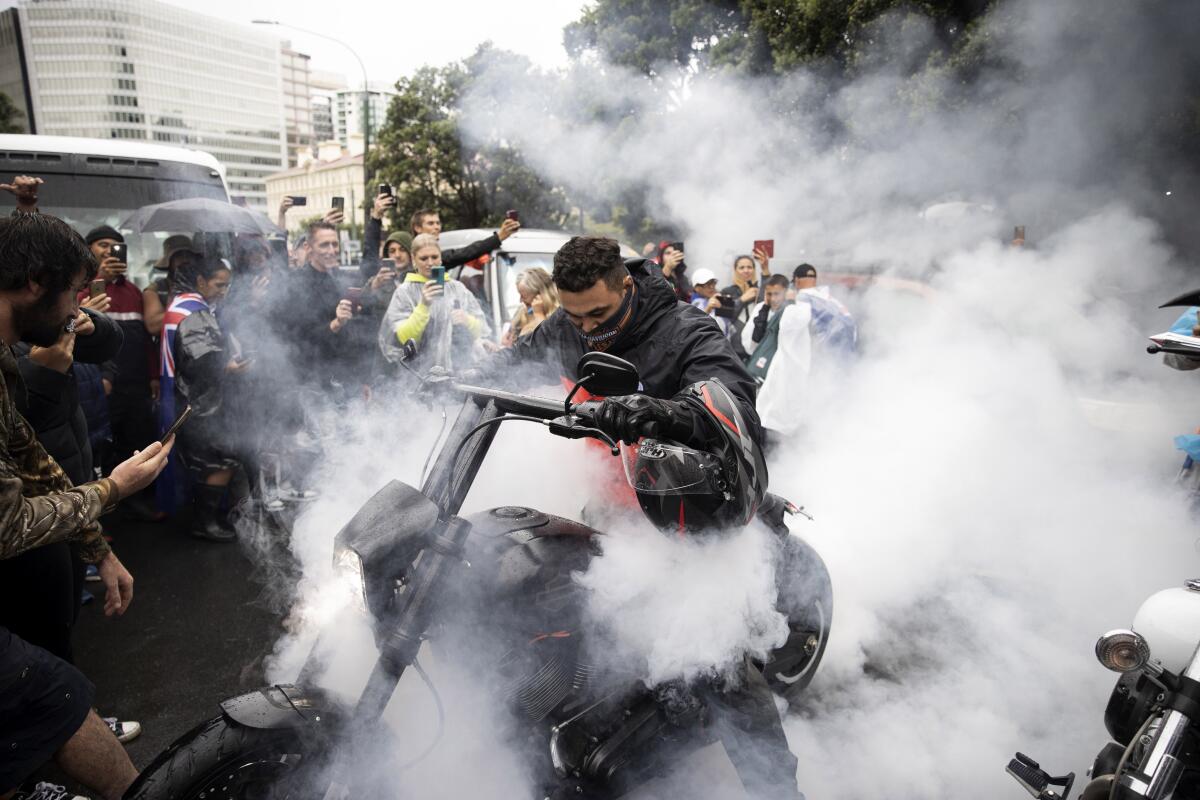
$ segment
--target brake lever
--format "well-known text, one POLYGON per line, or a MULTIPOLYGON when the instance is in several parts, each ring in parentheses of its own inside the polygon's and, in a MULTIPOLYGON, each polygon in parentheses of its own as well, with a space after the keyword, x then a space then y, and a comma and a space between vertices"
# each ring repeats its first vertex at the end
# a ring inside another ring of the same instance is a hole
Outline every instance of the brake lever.
POLYGON ((574 439, 591 438, 600 440, 610 447, 613 456, 620 455, 619 445, 606 433, 598 428, 578 425, 579 417, 571 413, 545 422, 552 434, 565 438, 574 439))

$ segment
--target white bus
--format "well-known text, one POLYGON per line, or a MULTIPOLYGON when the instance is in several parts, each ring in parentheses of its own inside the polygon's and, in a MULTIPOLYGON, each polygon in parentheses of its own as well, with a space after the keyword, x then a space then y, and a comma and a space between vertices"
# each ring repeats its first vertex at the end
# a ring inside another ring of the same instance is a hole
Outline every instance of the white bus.
MULTIPOLYGON (((45 182, 39 192, 39 210, 63 218, 82 235, 98 225, 118 226, 132 211, 144 205, 195 197, 229 200, 222 166, 209 153, 177 147, 113 140, 34 135, 0 135, 0 183, 10 183, 17 174, 41 177, 45 182)), ((167 232, 127 236, 131 277, 143 284, 150 266, 159 258, 167 232)), ((0 191, 0 213, 10 196, 0 191)))

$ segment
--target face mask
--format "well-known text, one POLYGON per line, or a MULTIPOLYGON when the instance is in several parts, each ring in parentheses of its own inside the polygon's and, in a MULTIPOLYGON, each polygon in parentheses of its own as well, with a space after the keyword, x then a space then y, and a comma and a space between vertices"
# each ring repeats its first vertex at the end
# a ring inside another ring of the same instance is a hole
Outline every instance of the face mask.
POLYGON ((617 310, 603 323, 588 333, 580 333, 590 351, 605 351, 618 341, 621 333, 627 326, 633 317, 637 288, 636 284, 631 284, 617 310))

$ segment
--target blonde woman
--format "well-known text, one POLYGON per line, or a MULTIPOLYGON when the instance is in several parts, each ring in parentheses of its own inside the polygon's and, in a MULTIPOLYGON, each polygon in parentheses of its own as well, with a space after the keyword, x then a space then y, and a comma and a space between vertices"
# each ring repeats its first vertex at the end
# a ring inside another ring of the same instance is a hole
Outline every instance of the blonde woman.
POLYGON ((395 290, 380 329, 379 340, 381 351, 389 362, 396 363, 404 358, 405 347, 409 342, 416 353, 413 366, 420 374, 435 366, 451 369, 468 366, 477 355, 475 345, 489 336, 490 330, 478 301, 464 284, 445 276, 441 250, 436 236, 421 233, 412 240, 413 270, 395 290))
POLYGON ((557 289, 553 283, 551 274, 542 268, 531 268, 519 274, 516 284, 521 303, 504 338, 503 346, 510 346, 522 337, 529 335, 549 316, 560 306, 557 289))

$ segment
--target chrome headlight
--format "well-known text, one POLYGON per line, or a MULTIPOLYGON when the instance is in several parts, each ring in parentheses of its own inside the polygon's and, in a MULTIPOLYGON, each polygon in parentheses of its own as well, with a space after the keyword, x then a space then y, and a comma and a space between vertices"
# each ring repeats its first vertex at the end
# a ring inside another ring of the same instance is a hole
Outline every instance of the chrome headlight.
POLYGON ((366 589, 366 583, 362 559, 356 551, 344 546, 336 546, 334 551, 333 564, 335 572, 352 597, 356 606, 363 612, 367 612, 366 589))
POLYGON ((1095 647, 1096 655, 1101 664, 1108 669, 1120 673, 1132 672, 1144 668, 1150 661, 1150 647, 1146 640, 1139 634, 1131 630, 1119 629, 1103 634, 1098 640, 1095 647))

